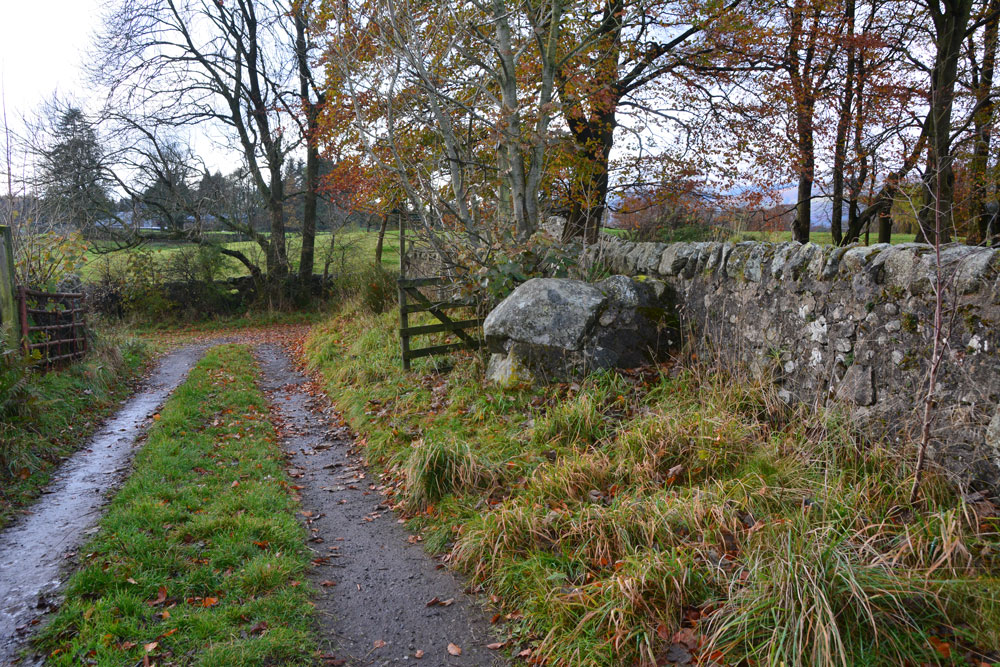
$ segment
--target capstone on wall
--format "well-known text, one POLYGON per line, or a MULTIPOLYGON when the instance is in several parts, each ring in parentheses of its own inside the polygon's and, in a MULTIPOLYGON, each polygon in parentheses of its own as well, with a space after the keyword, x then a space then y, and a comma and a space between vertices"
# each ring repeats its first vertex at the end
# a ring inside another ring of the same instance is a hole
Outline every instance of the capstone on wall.
MULTIPOLYGON (((653 276, 667 281, 677 291, 681 321, 699 352, 772 375, 783 399, 821 405, 846 405, 852 416, 904 446, 916 441, 932 348, 937 264, 933 247, 915 244, 833 247, 794 243, 637 243, 606 235, 584 253, 586 264, 600 263, 613 273, 653 276)), ((944 354, 935 397, 934 458, 961 483, 1000 490, 1000 282, 1000 251, 954 244, 941 249, 941 284, 944 290, 944 354)))

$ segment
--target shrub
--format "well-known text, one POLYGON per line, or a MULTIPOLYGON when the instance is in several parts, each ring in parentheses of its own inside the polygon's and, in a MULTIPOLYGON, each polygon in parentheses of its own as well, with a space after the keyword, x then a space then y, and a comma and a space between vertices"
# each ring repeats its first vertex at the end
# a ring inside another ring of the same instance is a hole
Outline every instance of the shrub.
POLYGON ((75 276, 86 262, 87 244, 80 233, 60 234, 53 232, 19 233, 15 247, 15 264, 19 279, 25 284, 38 289, 53 289, 68 278, 75 276))
POLYGON ((379 265, 372 264, 360 267, 354 271, 343 274, 335 283, 334 289, 342 299, 347 300, 357 298, 364 311, 374 314, 380 314, 388 311, 397 305, 397 288, 396 279, 398 274, 379 265))
POLYGON ((4 327, 0 332, 0 392, 0 428, 8 428, 13 419, 30 416, 36 403, 30 387, 30 376, 31 372, 30 361, 15 348, 10 348, 6 343, 10 338, 9 331, 4 327))

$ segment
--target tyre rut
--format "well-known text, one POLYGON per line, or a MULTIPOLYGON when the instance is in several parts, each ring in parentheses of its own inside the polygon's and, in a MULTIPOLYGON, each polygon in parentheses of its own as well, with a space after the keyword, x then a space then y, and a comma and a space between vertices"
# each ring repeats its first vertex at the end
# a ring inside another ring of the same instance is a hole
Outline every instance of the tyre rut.
POLYGON ((319 593, 316 601, 323 646, 330 664, 359 665, 410 664, 421 651, 421 665, 506 665, 500 655, 485 646, 491 641, 489 619, 474 598, 466 594, 455 576, 425 553, 385 505, 346 426, 331 426, 322 413, 322 406, 304 391, 308 379, 295 369, 283 349, 267 343, 256 348, 262 372, 262 386, 270 395, 295 484, 301 487, 302 517, 310 534, 309 548, 314 552, 314 566, 308 577, 319 593), (426 605, 433 599, 454 601, 446 605, 426 605), (452 655, 455 646, 461 649, 461 655, 452 655))

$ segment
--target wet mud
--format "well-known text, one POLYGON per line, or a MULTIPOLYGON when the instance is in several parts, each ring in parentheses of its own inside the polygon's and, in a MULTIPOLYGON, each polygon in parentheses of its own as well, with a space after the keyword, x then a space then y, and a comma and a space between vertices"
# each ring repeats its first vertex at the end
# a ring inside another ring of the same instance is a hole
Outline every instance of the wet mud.
MULTIPOLYGON (((0 533, 0 665, 15 664, 18 652, 33 628, 58 602, 58 588, 69 571, 77 550, 96 530, 96 525, 111 492, 125 479, 137 442, 157 409, 184 379, 193 365, 200 359, 209 345, 199 344, 175 350, 163 358, 147 380, 142 390, 126 401, 115 415, 105 423, 86 445, 61 465, 41 498, 31 506, 26 514, 0 533)), ((21 664, 31 664, 31 659, 25 659, 21 664)))

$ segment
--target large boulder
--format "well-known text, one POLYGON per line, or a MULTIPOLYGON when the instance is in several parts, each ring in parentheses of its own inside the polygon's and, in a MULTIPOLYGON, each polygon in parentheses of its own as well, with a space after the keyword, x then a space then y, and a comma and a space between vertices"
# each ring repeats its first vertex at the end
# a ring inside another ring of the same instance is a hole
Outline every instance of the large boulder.
POLYGON ((674 295, 669 286, 660 281, 615 276, 595 284, 574 280, 537 277, 521 285, 489 314, 484 323, 484 334, 492 355, 487 373, 489 379, 507 385, 575 379, 595 370, 614 368, 630 368, 654 361, 679 341, 674 295))

